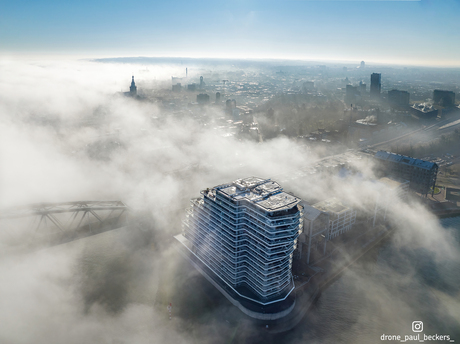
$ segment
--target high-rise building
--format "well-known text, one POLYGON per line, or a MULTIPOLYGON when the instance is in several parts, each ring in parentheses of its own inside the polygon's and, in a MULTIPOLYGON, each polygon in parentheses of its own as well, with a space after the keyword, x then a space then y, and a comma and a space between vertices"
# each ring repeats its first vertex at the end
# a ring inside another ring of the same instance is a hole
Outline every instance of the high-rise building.
POLYGON ((348 104, 352 104, 356 102, 359 98, 360 100, 361 95, 357 87, 350 85, 346 85, 346 89, 345 100, 348 104))
POLYGON ((191 207, 183 224, 183 233, 175 238, 187 249, 190 259, 211 282, 234 304, 247 314, 260 319, 275 319, 286 315, 294 308, 295 299, 293 294, 294 284, 291 271, 294 251, 297 246, 297 240, 303 229, 303 207, 299 204, 300 199, 284 191, 277 182, 254 177, 249 177, 201 191, 202 197, 191 200, 191 207))
POLYGON ((220 102, 221 94, 220 92, 216 92, 216 103, 219 103, 220 102))
POLYGON ((208 103, 210 98, 208 94, 198 94, 197 97, 197 101, 199 104, 203 104, 208 103))
POLYGON ((455 104, 455 93, 451 91, 438 90, 434 90, 433 93, 433 101, 435 105, 439 105, 445 107, 453 107, 455 104))
POLYGON ((372 72, 371 77, 370 94, 371 98, 377 99, 380 98, 381 86, 381 74, 379 73, 373 73, 372 72))
POLYGON ((364 69, 365 67, 365 62, 363 61, 361 61, 360 66, 361 69, 364 69))
POLYGON ((359 89, 361 96, 364 96, 366 92, 366 84, 361 81, 360 81, 359 85, 359 89))
POLYGON ((409 92, 405 91, 395 90, 388 91, 388 99, 391 105, 393 106, 400 107, 404 107, 409 106, 410 95, 409 92))
POLYGON ((132 76, 132 81, 130 87, 130 95, 133 96, 137 95, 137 88, 134 81, 134 76, 132 76))

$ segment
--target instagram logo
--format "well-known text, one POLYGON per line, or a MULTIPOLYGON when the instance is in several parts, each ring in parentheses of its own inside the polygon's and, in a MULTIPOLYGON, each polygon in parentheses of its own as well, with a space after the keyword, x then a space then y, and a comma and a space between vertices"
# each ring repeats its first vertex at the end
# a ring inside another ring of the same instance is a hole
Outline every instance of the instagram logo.
POLYGON ((413 321, 412 324, 412 331, 415 332, 422 332, 423 330, 423 322, 421 321, 413 321))

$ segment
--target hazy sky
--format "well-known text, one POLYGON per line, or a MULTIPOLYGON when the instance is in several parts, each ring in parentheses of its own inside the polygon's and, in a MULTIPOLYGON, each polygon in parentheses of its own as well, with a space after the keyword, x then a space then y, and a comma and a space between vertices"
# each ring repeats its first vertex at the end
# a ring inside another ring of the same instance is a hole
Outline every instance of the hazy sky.
POLYGON ((460 47, 457 43, 460 36, 460 0, 384 1, 365 0, 361 1, 292 0, 288 1, 258 0, 211 1, 140 1, 131 2, 116 0, 55 1, 51 0, 31 1, 2 1, 0 15, 0 53, 5 56, 20 54, 62 54, 92 56, 166 56, 309 59, 360 61, 434 65, 460 65, 460 47))

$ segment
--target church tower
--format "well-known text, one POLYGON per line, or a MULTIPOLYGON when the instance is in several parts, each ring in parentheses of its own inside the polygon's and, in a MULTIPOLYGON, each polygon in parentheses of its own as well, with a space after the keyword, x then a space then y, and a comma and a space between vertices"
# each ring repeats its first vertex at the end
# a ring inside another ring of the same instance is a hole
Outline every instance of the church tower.
POLYGON ((134 81, 134 76, 132 76, 132 80, 130 88, 130 95, 132 96, 136 96, 137 94, 137 88, 134 81))

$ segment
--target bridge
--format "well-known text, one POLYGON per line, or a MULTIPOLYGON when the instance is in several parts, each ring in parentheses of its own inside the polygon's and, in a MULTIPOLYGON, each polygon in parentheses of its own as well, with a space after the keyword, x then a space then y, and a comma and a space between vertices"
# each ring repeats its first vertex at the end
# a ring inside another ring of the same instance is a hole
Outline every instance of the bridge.
POLYGON ((4 235, 14 242, 24 240, 50 244, 58 244, 75 240, 81 238, 124 226, 126 223, 129 209, 122 201, 77 201, 79 202, 47 203, 33 204, 29 205, 0 210, 0 236, 4 235))

